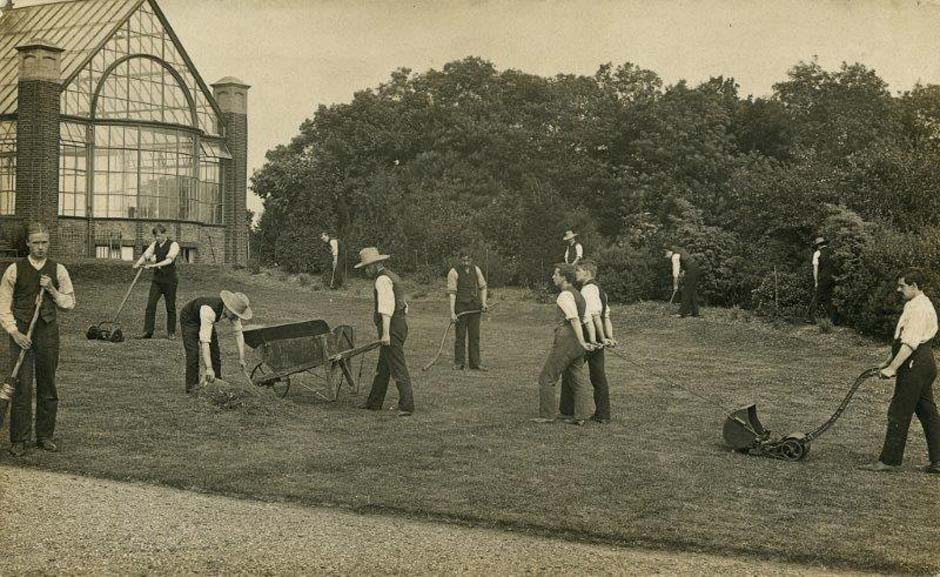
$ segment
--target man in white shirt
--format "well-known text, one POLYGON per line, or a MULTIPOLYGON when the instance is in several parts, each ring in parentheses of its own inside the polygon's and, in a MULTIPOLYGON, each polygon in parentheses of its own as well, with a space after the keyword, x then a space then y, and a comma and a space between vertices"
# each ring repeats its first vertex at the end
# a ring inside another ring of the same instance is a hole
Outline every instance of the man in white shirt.
POLYGON ((585 300, 575 286, 577 276, 575 267, 568 264, 560 264, 555 267, 553 282, 561 291, 556 300, 557 319, 552 348, 539 376, 539 417, 530 420, 534 422, 543 423, 553 422, 557 416, 554 388, 560 376, 563 381, 562 388, 570 387, 573 394, 572 415, 563 415, 565 422, 577 425, 583 425, 586 419, 590 418, 594 409, 591 390, 584 373, 585 352, 593 348, 584 338, 583 325, 587 323, 585 300))
POLYGON ((902 294, 906 302, 896 328, 891 357, 881 365, 881 378, 896 378, 895 390, 888 411, 888 423, 881 455, 877 462, 860 466, 861 469, 873 471, 895 471, 901 466, 912 415, 916 414, 924 430, 930 462, 923 471, 940 475, 940 417, 934 397, 932 385, 938 372, 930 344, 939 329, 935 307, 921 289, 925 284, 925 277, 919 270, 909 269, 897 277, 897 291, 902 294))
MULTIPOLYGON (((605 351, 603 347, 615 345, 606 292, 596 282, 597 266, 592 260, 582 260, 576 265, 577 281, 581 287, 580 291, 585 303, 585 340, 596 347, 585 354, 595 406, 595 411, 590 420, 603 424, 610 423, 610 411, 609 388, 605 365, 605 351)), ((574 399, 572 390, 563 381, 560 398, 559 411, 563 416, 572 415, 574 399)))
POLYGON ((562 240, 568 243, 565 251, 564 262, 567 264, 575 264, 583 258, 583 248, 580 242, 576 241, 577 234, 570 230, 565 232, 562 240))
POLYGON ((331 256, 331 266, 329 287, 333 289, 341 287, 344 281, 345 275, 345 271, 340 262, 340 243, 337 238, 333 237, 326 232, 322 232, 320 236, 321 240, 327 244, 329 248, 331 256))
POLYGON ((814 251, 812 259, 812 266, 814 282, 814 290, 811 302, 808 308, 806 322, 815 325, 817 309, 821 305, 824 309, 828 318, 834 323, 835 319, 832 297, 834 285, 834 277, 833 262, 828 241, 822 237, 817 237, 814 242, 814 251))
POLYGON ((223 319, 231 322, 239 357, 239 364, 242 370, 246 370, 245 349, 242 320, 250 320, 253 316, 248 297, 242 293, 234 293, 223 289, 217 297, 199 297, 189 302, 181 309, 180 318, 182 337, 186 360, 185 373, 185 390, 187 394, 194 392, 199 384, 200 359, 205 369, 206 381, 210 383, 221 376, 221 359, 218 336, 214 325, 223 319))
POLYGON ((55 379, 59 356, 59 331, 57 321, 57 310, 72 310, 75 305, 74 290, 66 267, 48 258, 49 236, 47 227, 40 223, 31 223, 27 228, 28 256, 8 266, 0 281, 0 323, 10 336, 11 365, 15 363, 21 349, 29 350, 20 369, 13 393, 10 424, 11 454, 19 458, 27 452, 26 446, 33 428, 32 405, 33 373, 36 378, 36 411, 35 430, 37 447, 47 451, 57 451, 58 447, 53 440, 58 401, 55 379), (40 286, 44 291, 37 321, 30 339, 26 335, 34 313, 40 286))
POLYGON ((450 306, 451 321, 455 323, 455 343, 454 366, 455 370, 463 370, 465 366, 465 350, 469 339, 469 366, 470 370, 487 371, 480 361, 480 329, 482 312, 487 311, 487 285, 481 269, 473 264, 472 255, 466 250, 462 250, 458 256, 461 263, 449 270, 447 278, 447 290, 450 306))
POLYGON ((152 338, 155 326, 156 307, 161 295, 164 299, 166 312, 167 339, 175 339, 177 319, 176 304, 176 295, 178 284, 178 278, 175 261, 181 250, 177 242, 168 239, 165 226, 157 223, 152 230, 154 240, 133 265, 134 269, 142 267, 154 270, 145 315, 145 322, 144 333, 138 338, 147 339, 152 338))
POLYGON ((701 275, 701 271, 697 261, 684 249, 674 246, 664 250, 665 258, 671 262, 672 273, 673 295, 680 289, 680 278, 682 279, 681 290, 681 300, 679 312, 673 316, 681 318, 689 316, 700 317, 697 290, 701 275))
POLYGON ((404 346, 408 333, 407 316, 408 308, 400 278, 381 263, 390 257, 381 253, 374 247, 366 247, 359 252, 360 261, 354 268, 364 268, 366 274, 374 279, 374 305, 373 321, 382 344, 372 385, 369 396, 363 408, 375 411, 381 410, 387 391, 390 378, 394 378, 398 389, 399 399, 397 416, 404 417, 412 415, 415 408, 411 381, 404 354, 404 346))

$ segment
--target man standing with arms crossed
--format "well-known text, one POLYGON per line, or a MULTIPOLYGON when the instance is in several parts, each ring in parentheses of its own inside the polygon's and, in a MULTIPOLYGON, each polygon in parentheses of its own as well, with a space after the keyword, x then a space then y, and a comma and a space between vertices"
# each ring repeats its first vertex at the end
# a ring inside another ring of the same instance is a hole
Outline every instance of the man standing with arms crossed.
POLYGON ((57 310, 72 310, 75 305, 73 286, 66 268, 47 257, 49 246, 49 235, 47 227, 39 222, 27 225, 28 256, 8 266, 0 281, 0 323, 10 336, 11 365, 16 362, 20 349, 29 349, 16 381, 12 402, 10 423, 11 453, 14 457, 24 456, 33 427, 32 408, 33 373, 36 381, 36 410, 35 431, 36 445, 41 449, 54 452, 59 449, 53 440, 58 402, 55 379, 59 355, 59 331, 57 321, 57 310), (36 299, 42 287, 44 292, 39 311, 39 315, 30 340, 26 334, 36 306, 36 299))
POLYGON ((178 284, 178 279, 175 261, 180 251, 178 243, 168 239, 165 226, 158 224, 151 230, 155 239, 134 264, 134 270, 142 266, 154 270, 145 315, 145 322, 144 333, 138 338, 145 339, 151 339, 155 328, 156 305, 162 295, 164 299, 166 312, 167 339, 174 339, 176 335, 177 314, 176 309, 176 295, 178 284), (155 262, 146 264, 150 259, 155 262))
POLYGON ((449 296, 451 321, 456 323, 455 338, 454 370, 461 370, 465 368, 465 353, 467 337, 469 336, 469 368, 472 370, 487 371, 480 361, 480 325, 482 312, 487 311, 487 283, 480 268, 474 265, 469 251, 463 249, 459 255, 460 263, 449 271, 447 279, 447 292, 449 296))
POLYGON ((366 247, 359 252, 360 261, 354 268, 364 268, 367 275, 374 279, 374 308, 373 319, 381 344, 380 352, 375 375, 369 396, 363 408, 375 411, 381 410, 387 391, 390 378, 394 378, 399 391, 398 417, 411 416, 415 409, 410 376, 405 359, 403 347, 408 335, 408 327, 406 317, 408 308, 398 275, 384 267, 382 262, 390 257, 380 254, 376 247, 366 247))

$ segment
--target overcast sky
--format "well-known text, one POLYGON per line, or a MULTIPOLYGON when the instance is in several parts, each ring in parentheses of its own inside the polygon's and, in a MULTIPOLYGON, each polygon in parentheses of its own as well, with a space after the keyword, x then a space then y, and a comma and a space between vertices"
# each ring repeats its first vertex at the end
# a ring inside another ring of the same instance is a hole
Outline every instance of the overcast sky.
MULTIPOLYGON (((387 79, 393 69, 404 66, 418 73, 473 54, 491 61, 499 69, 513 68, 545 76, 561 73, 593 74, 600 63, 630 61, 655 71, 669 84, 684 78, 693 85, 718 74, 735 78, 743 95, 766 96, 794 63, 817 56, 825 69, 836 69, 842 61, 860 62, 874 68, 895 92, 910 89, 916 82, 940 84, 940 0, 857 0, 853 1, 797 0, 513 0, 364 1, 342 0, 157 0, 207 83, 231 74, 249 84, 249 175, 263 164, 265 151, 295 135, 301 122, 312 115, 318 105, 349 101, 356 90, 372 87, 387 79)), ((258 210, 261 201, 250 194, 248 207, 258 210)))

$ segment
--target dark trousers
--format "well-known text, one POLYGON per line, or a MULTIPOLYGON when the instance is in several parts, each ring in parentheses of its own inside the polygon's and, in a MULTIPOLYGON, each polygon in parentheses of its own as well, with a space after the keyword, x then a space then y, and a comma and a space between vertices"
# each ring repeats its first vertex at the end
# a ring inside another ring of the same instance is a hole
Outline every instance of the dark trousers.
POLYGON ((567 387, 571 392, 571 412, 562 414, 584 420, 589 418, 594 409, 583 367, 585 359, 585 353, 569 324, 566 320, 564 324, 556 327, 551 351, 544 364, 538 379, 539 387, 539 417, 544 418, 556 418, 554 387, 560 376, 562 383, 561 388, 563 392, 567 387))
MULTIPOLYGON (((589 371, 590 380, 593 390, 593 395, 595 406, 594 419, 610 420, 609 386, 605 368, 605 353, 604 348, 585 353, 589 371)), ((574 411, 574 391, 569 380, 563 378, 560 396, 559 413, 564 416, 572 416, 574 411)))
POLYGON ((912 415, 916 414, 922 425, 927 443, 930 463, 940 463, 940 416, 933 395, 932 385, 937 373, 936 365, 933 354, 928 344, 922 344, 902 366, 897 373, 894 393, 888 411, 888 423, 880 461, 888 465, 901 465, 912 415))
POLYGON ((177 318, 176 305, 176 294, 178 281, 175 279, 163 280, 154 279, 151 283, 145 317, 145 322, 144 333, 149 335, 153 334, 155 327, 156 306, 161 296, 164 298, 166 311, 167 333, 173 335, 176 331, 177 318))
POLYGON ((829 283, 820 283, 815 287, 812 299, 807 311, 807 320, 811 322, 815 322, 818 309, 821 305, 825 311, 827 318, 834 323, 834 310, 832 300, 833 285, 829 283))
MULTIPOLYGON (((200 352, 199 331, 199 325, 184 323, 181 325, 183 346, 185 353, 185 391, 189 394, 199 383, 200 352)), ((221 378, 221 361, 220 350, 217 332, 213 329, 210 345, 210 358, 213 370, 217 378, 221 378)))
MULTIPOLYGON (((36 440, 52 440, 54 433, 58 401, 55 379, 59 354, 59 332, 57 322, 46 323, 41 317, 36 323, 32 336, 32 347, 26 354, 15 384, 10 416, 10 438, 13 443, 28 442, 33 426, 32 404, 33 380, 35 373, 36 391, 36 409, 35 436, 36 440)), ((10 337, 11 370, 17 359, 21 349, 10 337)), ((25 334, 28 329, 29 321, 24 322, 17 320, 18 329, 25 334)))
MULTIPOLYGON (((480 367, 480 333, 481 313, 474 313, 461 316, 457 319, 456 324, 454 361, 456 365, 465 365, 465 350, 469 344, 469 365, 472 370, 480 367), (467 341, 469 335, 469 343, 467 341)), ((471 310, 480 310, 481 305, 474 303, 463 304, 457 303, 454 308, 456 314, 471 310)))
POLYGON ((330 278, 328 282, 332 281, 330 287, 336 289, 341 288, 344 282, 345 276, 344 264, 342 255, 341 255, 335 267, 329 272, 330 278))
MULTIPOLYGON (((405 359, 403 346, 407 338, 408 330, 407 324, 403 317, 392 317, 390 329, 390 346, 381 346, 376 370, 366 407, 373 410, 380 410, 386 395, 390 378, 394 378, 398 389, 399 397, 399 410, 406 411, 414 411, 414 403, 412 387, 410 376, 405 359)), ((382 326, 378 326, 379 334, 382 326)))
POLYGON ((681 288, 681 302, 678 314, 683 315, 699 316, 699 308, 697 291, 700 275, 699 271, 687 271, 683 280, 681 288))

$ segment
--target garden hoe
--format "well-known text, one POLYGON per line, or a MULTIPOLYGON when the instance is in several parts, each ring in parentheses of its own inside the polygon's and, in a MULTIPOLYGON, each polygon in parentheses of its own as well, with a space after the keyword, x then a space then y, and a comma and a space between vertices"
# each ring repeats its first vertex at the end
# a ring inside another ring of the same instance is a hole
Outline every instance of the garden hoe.
MULTIPOLYGON (((0 386, 0 426, 2 426, 7 406, 12 399, 14 392, 18 374, 28 350, 21 348, 16 362, 11 374, 0 386)), ((40 287, 36 300, 35 309, 26 334, 27 339, 31 339, 33 331, 40 313, 40 308, 45 291, 44 287, 40 287)))
POLYGON ((103 321, 96 325, 90 326, 86 332, 87 339, 92 340, 98 339, 115 343, 124 342, 124 337, 117 320, 125 305, 144 268, 139 268, 126 293, 114 317, 111 321, 103 321))
POLYGON ((755 404, 751 404, 729 413, 723 427, 723 437, 726 444, 734 450, 752 455, 768 457, 790 461, 799 461, 807 455, 811 443, 829 429, 841 415, 862 383, 879 374, 880 368, 870 368, 861 373, 855 380, 842 402, 827 421, 809 433, 797 432, 778 439, 771 439, 771 433, 763 427, 758 418, 755 404))

